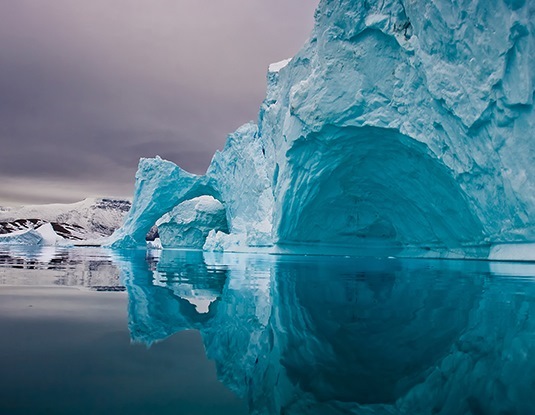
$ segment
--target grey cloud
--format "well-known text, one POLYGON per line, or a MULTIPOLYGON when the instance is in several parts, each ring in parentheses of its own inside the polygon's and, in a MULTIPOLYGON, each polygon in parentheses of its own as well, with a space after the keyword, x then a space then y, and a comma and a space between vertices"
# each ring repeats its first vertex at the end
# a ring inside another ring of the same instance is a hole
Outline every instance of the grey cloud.
POLYGON ((0 204, 74 200, 89 194, 128 196, 131 191, 138 159, 158 154, 196 173, 204 173, 214 151, 223 146, 226 136, 244 122, 255 119, 265 92, 265 73, 268 63, 294 55, 305 41, 312 27, 314 0, 203 0, 101 0, 83 1, 61 0, 18 0, 11 2, 0 2, 0 147, 0 204))

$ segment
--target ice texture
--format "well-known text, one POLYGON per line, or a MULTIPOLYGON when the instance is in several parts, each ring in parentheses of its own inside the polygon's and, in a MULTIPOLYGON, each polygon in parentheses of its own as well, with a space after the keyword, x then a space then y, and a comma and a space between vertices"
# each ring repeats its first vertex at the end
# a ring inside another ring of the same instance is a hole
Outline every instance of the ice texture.
POLYGON ((21 245, 40 245, 43 243, 43 239, 41 235, 34 229, 27 229, 13 232, 6 234, 0 234, 0 244, 21 245))
POLYGON ((223 150, 215 153, 206 175, 215 187, 227 211, 227 219, 232 237, 227 240, 230 245, 237 240, 243 241, 242 246, 259 247, 272 245, 271 233, 272 229, 271 224, 274 203, 269 170, 270 159, 265 145, 259 134, 257 126, 251 122, 240 127, 237 131, 230 135, 223 150))
POLYGON ((145 246, 145 237, 157 220, 170 211, 176 206, 183 201, 207 194, 211 195, 213 188, 209 185, 206 177, 188 173, 172 162, 158 158, 145 158, 141 159, 136 174, 136 187, 131 209, 126 217, 123 225, 110 237, 109 246, 119 248, 145 246))
POLYGON ((40 226, 34 229, 35 228, 26 229, 5 234, 0 234, 0 244, 21 245, 42 245, 46 246, 63 245, 68 245, 67 241, 55 232, 51 224, 47 222, 40 226))
POLYGON ((239 251, 267 247, 274 252, 355 253, 407 256, 472 257, 506 259, 532 259, 535 239, 535 116, 533 103, 535 79, 535 1, 473 1, 467 2, 390 0, 379 2, 366 2, 321 0, 315 15, 315 26, 309 40, 293 59, 269 66, 267 94, 259 112, 258 127, 250 122, 230 135, 224 150, 216 154, 205 176, 192 176, 175 167, 157 166, 161 161, 141 161, 138 177, 144 177, 148 163, 161 170, 152 173, 151 192, 146 192, 146 183, 137 181, 135 204, 124 228, 116 236, 116 246, 143 245, 143 234, 157 219, 148 206, 156 205, 159 216, 193 195, 199 186, 225 205, 230 234, 211 232, 204 248, 239 251), (172 180, 167 173, 174 169, 181 172, 172 180), (523 247, 523 254, 514 250, 518 243, 523 247))
POLYGON ((183 202, 178 205, 171 211, 162 216, 156 223, 161 244, 163 248, 178 248, 183 247, 202 248, 205 243, 208 233, 212 230, 228 232, 225 209, 219 201, 210 196, 201 196, 183 202))
POLYGON ((146 243, 147 249, 158 250, 163 249, 163 247, 160 238, 156 238, 152 240, 147 240, 146 243))

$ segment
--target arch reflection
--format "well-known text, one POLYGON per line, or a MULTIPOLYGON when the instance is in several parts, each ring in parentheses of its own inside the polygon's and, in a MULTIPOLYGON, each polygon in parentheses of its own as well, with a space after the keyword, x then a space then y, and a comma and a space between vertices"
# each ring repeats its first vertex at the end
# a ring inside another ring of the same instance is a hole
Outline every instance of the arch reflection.
POLYGON ((535 312, 534 265, 492 264, 482 262, 366 259, 217 254, 188 251, 163 251, 159 258, 147 258, 143 250, 116 254, 115 263, 120 267, 129 296, 129 326, 133 340, 151 344, 181 330, 194 329, 201 333, 208 357, 215 361, 220 380, 248 402, 251 413, 364 413, 368 414, 405 413, 409 414, 528 413, 535 407, 533 392, 535 365, 529 357, 535 354, 535 324, 530 316, 535 312))

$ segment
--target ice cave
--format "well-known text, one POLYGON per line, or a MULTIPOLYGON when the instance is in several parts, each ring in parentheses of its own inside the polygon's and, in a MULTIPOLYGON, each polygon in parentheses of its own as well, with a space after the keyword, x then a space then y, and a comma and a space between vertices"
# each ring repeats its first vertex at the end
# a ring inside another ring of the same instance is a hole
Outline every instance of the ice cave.
POLYGON ((201 195, 213 196, 225 208, 228 230, 214 229, 207 234, 203 249, 213 251, 338 254, 528 260, 535 260, 535 139, 535 114, 534 110, 535 72, 534 2, 477 2, 463 3, 391 0, 384 2, 321 1, 316 11, 314 31, 301 50, 293 57, 269 66, 266 97, 260 108, 257 123, 249 122, 230 135, 224 149, 216 153, 205 175, 191 175, 167 160, 143 159, 139 165, 133 207, 123 227, 114 234, 109 243, 113 247, 144 246, 147 231, 178 204, 201 195))

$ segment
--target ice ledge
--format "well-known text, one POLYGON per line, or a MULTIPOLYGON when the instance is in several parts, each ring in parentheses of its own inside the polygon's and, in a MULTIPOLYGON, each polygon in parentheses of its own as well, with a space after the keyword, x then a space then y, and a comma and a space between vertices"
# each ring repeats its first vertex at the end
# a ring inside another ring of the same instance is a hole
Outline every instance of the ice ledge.
POLYGON ((367 245, 354 246, 299 244, 283 244, 268 246, 250 246, 244 243, 245 235, 227 235, 220 232, 213 232, 208 239, 203 249, 208 252, 244 253, 253 254, 288 255, 333 256, 346 256, 368 258, 397 258, 467 260, 480 260, 496 262, 512 261, 517 262, 535 262, 535 243, 526 243, 466 246, 450 249, 439 247, 402 246, 394 244, 389 245, 378 241, 370 241, 367 245))
POLYGON ((488 259, 496 261, 535 261, 535 243, 515 243, 513 244, 498 244, 491 247, 488 259))
POLYGON ((282 69, 287 66, 292 59, 293 58, 289 58, 284 60, 270 64, 268 68, 268 72, 275 73, 277 73, 282 69))

